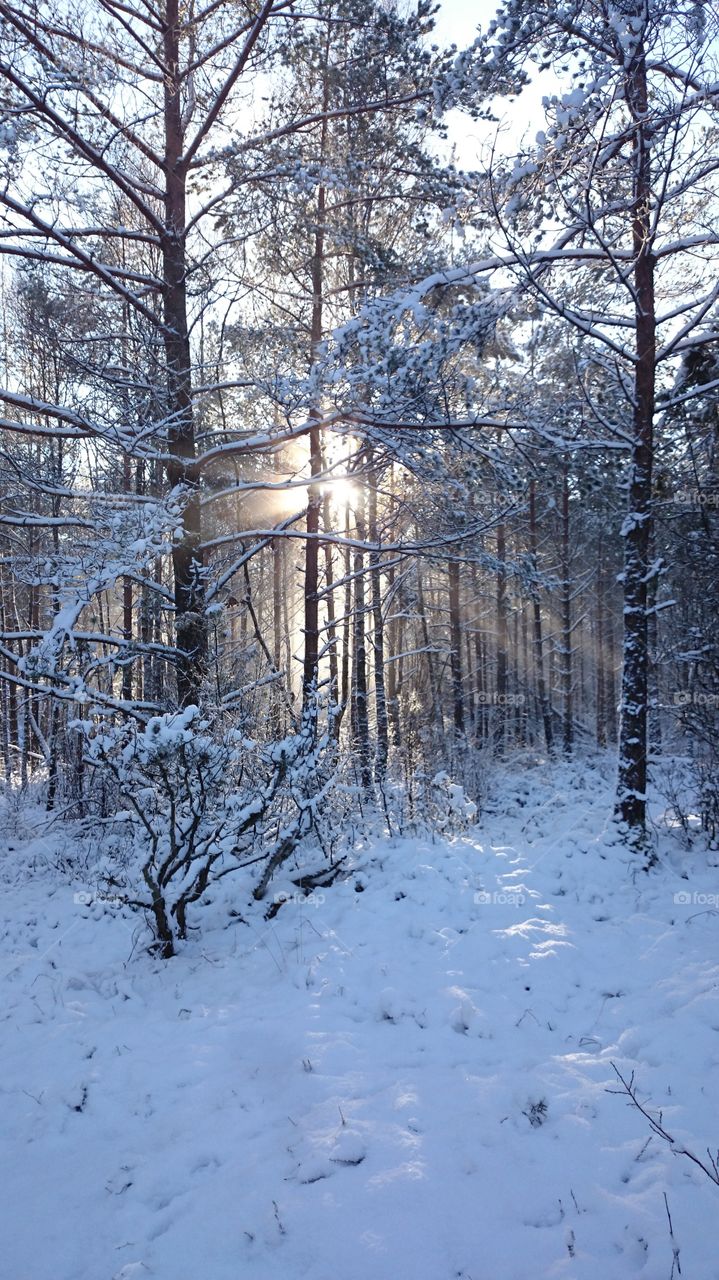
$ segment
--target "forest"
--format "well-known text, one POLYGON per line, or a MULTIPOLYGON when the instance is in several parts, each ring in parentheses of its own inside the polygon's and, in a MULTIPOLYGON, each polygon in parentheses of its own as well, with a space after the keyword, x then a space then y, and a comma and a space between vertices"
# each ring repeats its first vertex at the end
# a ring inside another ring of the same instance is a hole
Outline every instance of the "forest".
MULTIPOLYGON (((24 894, 64 895, 81 968, 98 954, 146 992, 187 991, 182 1017, 212 990, 214 970, 194 978, 201 957, 231 971, 260 1018, 277 993, 245 938, 276 926, 287 940, 346 936, 362 896, 378 966, 351 979, 377 996, 397 925, 389 907, 416 888, 414 941, 452 915, 432 875, 466 890, 477 920, 492 906, 494 934, 542 928, 547 956, 561 945, 520 860, 530 851, 547 869, 570 855, 561 811, 595 848, 571 886, 592 939, 610 919, 628 931, 598 962, 596 996, 605 1005, 633 971, 630 893, 701 915, 688 953, 672 939, 664 977, 636 992, 636 1008, 685 964, 713 992, 719 800, 719 17, 712 0, 512 0, 462 9, 463 41, 444 45, 441 6, 414 0, 0 0, 0 803, 8 885, 24 894), (491 889, 486 857, 516 858, 491 889)), ((680 1211, 702 1215, 719 1182, 709 1112, 695 1111, 676 1141, 654 1093, 644 1094, 610 1033, 603 1062, 658 1161, 654 1228, 634 1221, 608 1264, 602 1227, 580 1250, 580 1207, 564 1186, 555 1252, 479 1255, 466 1215, 453 1232, 465 1251, 342 1253, 358 1224, 336 1209, 326 1253, 314 1267, 290 1248, 278 1191, 231 1245, 213 1225, 209 1280, 265 1275, 487 1280, 627 1276, 649 1257, 647 1276, 683 1274, 669 1198, 681 1184, 680 1211)), ((14 1280, 199 1276, 209 1247, 168 1227, 173 1252, 112 1257, 70 1250, 14 1255, 14 1280)), ((367 1160, 368 1131, 340 1111, 339 1155, 313 1152, 301 1190, 367 1160)), ((3 915, 10 983, 22 983, 28 939, 44 909, 32 897, 3 915)), ((423 959, 406 954, 407 1008, 393 988, 379 1023, 421 1022, 423 959)), ((677 1086, 702 1093, 716 1049, 676 1061, 677 1086)), ((546 1088, 517 1108, 533 1142, 554 1110, 546 1088)), ((478 1036, 480 997, 463 992, 455 1031, 478 1036)), ((518 988, 511 1027, 552 1024, 518 988)), ((557 1156, 525 1157, 521 1144, 507 1156, 546 1176, 557 1156)), ((83 1115, 91 1086, 77 1076, 64 1106, 83 1115)), ((692 1275, 715 1275, 696 1228, 692 1275)), ((521 1084, 522 1063, 508 1039, 500 1060, 521 1084)), ((352 1211, 384 1238, 369 1197, 352 1211)), ((466 960, 477 969, 505 962, 490 950, 466 960)), ((212 999, 231 1003, 228 971, 212 999)), ((427 1211, 401 1199, 414 1227, 427 1211)), ((21 1178, 17 1214, 33 1199, 21 1178)), ((255 1062, 275 1071, 272 1047, 255 1062)), ((500 1001, 500 969, 486 998, 500 1001)), ((495 946, 479 925, 475 946, 495 946)))

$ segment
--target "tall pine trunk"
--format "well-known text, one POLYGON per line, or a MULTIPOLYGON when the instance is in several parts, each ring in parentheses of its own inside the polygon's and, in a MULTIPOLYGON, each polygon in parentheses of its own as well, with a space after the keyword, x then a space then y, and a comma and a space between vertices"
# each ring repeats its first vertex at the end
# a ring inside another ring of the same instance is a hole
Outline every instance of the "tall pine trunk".
POLYGON ((460 603, 460 568, 457 559, 451 558, 448 565, 449 595, 450 666, 452 681, 453 718, 455 733, 459 738, 465 733, 465 711, 462 666, 462 629, 460 603))
POLYGON ((172 457, 167 469, 171 483, 182 488, 185 497, 182 519, 182 536, 174 543, 172 552, 177 656, 177 697, 181 707, 197 702, 205 672, 207 647, 199 480, 195 465, 195 433, 193 407, 191 353, 187 311, 186 200, 187 170, 183 157, 183 132, 179 51, 181 23, 178 0, 167 0, 163 30, 164 55, 165 201, 165 225, 162 233, 164 340, 167 371, 168 415, 168 450, 172 457))
POLYGON ((543 633, 539 585, 537 580, 538 572, 538 539, 536 513, 536 488, 534 479, 531 479, 529 493, 530 541, 530 551, 534 580, 532 590, 533 625, 534 645, 534 660, 537 692, 547 751, 551 755, 553 751, 553 733, 552 716, 545 673, 543 633))
MULTIPOLYGON (((319 405, 311 405, 308 416, 318 425, 312 426, 309 435, 311 481, 308 490, 308 504, 306 522, 307 538, 305 544, 303 701, 304 706, 316 689, 318 680, 319 644, 319 538, 322 495, 317 477, 321 475, 323 466, 323 451, 320 425, 321 413, 319 405)), ((310 270, 312 302, 310 341, 310 363, 314 366, 322 339, 323 327, 324 255, 326 206, 326 188, 322 185, 318 187, 313 249, 310 270)), ((323 122, 321 128, 319 154, 320 166, 324 163, 327 144, 327 113, 329 102, 329 60, 330 28, 328 23, 324 54, 322 101, 323 122)))
MULTIPOLYGON (((387 697, 385 680, 384 627, 381 585, 381 560, 379 551, 372 549, 369 554, 371 602, 373 625, 373 666, 377 738, 375 757, 376 780, 381 783, 385 778, 389 748, 387 697)), ((377 511, 378 501, 378 473, 373 461, 373 456, 371 448, 368 455, 368 474, 369 494, 368 513, 368 536, 373 548, 378 546, 379 540, 377 511)))
MULTIPOLYGON (((372 786, 366 639, 366 594, 364 570, 364 554, 360 546, 355 549, 353 569, 355 593, 353 627, 354 631, 353 662, 354 681, 353 702, 353 723, 355 740, 359 758, 360 776, 363 789, 368 792, 372 786)), ((364 510, 364 493, 360 489, 355 513, 358 542, 364 542, 366 537, 366 526, 364 510)))
POLYGON ((646 61, 643 42, 639 40, 625 78, 626 101, 634 123, 633 238, 636 359, 634 377, 633 441, 628 512, 624 528, 625 547, 623 579, 624 599, 623 663, 617 804, 618 815, 634 834, 643 835, 646 823, 648 666, 647 585, 652 523, 651 501, 656 362, 656 322, 653 249, 651 237, 652 190, 646 61))
POLYGON ((502 755, 505 749, 506 735, 506 713, 508 682, 508 615, 506 581, 506 527, 503 519, 497 524, 497 546, 496 611, 495 619, 496 627, 496 684, 494 713, 492 719, 494 727, 494 746, 497 754, 502 755))
POLYGON ((563 468, 561 518, 561 626, 560 681, 562 693, 562 748, 566 756, 571 755, 573 747, 573 641, 572 614, 572 583, 571 562, 569 484, 568 467, 565 463, 563 468))

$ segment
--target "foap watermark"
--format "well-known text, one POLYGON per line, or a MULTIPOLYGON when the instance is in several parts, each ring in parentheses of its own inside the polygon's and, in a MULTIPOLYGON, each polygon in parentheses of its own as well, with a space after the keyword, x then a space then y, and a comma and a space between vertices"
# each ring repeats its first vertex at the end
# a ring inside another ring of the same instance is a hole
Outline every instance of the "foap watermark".
POLYGON ((696 891, 683 890, 676 892, 673 896, 674 905, 687 906, 698 906, 706 908, 715 908, 719 907, 719 893, 707 893, 696 891))
POLYGON ((488 691, 479 691, 476 696, 479 703, 483 705, 495 706, 520 707, 525 704, 526 698, 524 694, 503 693, 488 691))
POLYGON ((127 899, 122 896, 105 894, 101 892, 87 891, 77 891, 73 896, 74 903, 79 906, 94 906, 98 905, 118 908, 126 905, 127 899))
POLYGON ((474 895, 474 900, 475 904, 485 906, 519 906, 523 905, 526 899, 524 894, 518 891, 477 891, 474 895))
POLYGON ((680 491, 675 494, 673 500, 676 505, 685 506, 697 506, 713 508, 719 508, 719 490, 712 490, 708 491, 680 491))
POLYGON ((273 903, 278 906, 291 902, 301 905, 317 907, 321 906, 325 900, 325 895, 312 890, 306 893, 300 891, 294 892, 278 891, 273 897, 273 903))
POLYGON ((719 694, 698 692, 682 691, 676 691, 673 696, 673 703, 674 707, 696 706, 711 708, 715 708, 719 707, 719 694))

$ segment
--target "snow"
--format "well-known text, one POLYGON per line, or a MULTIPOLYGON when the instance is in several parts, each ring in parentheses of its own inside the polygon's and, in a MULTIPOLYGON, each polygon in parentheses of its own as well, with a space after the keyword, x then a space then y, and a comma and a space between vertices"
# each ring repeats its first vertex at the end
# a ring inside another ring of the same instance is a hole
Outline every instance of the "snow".
POLYGON ((139 919, 117 900, 96 895, 79 868, 67 876, 64 828, 37 828, 41 816, 8 811, 0 914, 3 1048, 3 1274, 16 1280, 238 1280, 335 1280, 524 1280, 575 1275, 587 1280, 670 1277, 673 1253, 664 1198, 666 1192, 683 1274, 702 1280, 719 1276, 710 1230, 719 1191, 678 1148, 716 1152, 719 1044, 717 854, 685 849, 669 827, 660 826, 658 869, 641 873, 609 824, 612 778, 603 760, 508 771, 495 782, 493 807, 464 838, 385 840, 356 851, 353 875, 318 894, 295 894, 268 921, 243 882, 224 879, 205 908, 203 932, 169 963, 147 958, 139 919), (613 1062, 671 1134, 676 1155, 617 1090, 613 1062))

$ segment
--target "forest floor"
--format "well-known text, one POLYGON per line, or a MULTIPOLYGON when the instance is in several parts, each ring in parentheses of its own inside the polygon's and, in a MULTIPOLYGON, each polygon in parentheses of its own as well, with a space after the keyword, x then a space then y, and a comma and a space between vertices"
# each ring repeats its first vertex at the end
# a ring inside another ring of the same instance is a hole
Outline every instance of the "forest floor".
POLYGON ((659 866, 641 873, 609 827, 610 774, 597 762, 511 771, 498 779, 492 809, 472 833, 456 840, 394 840, 358 852, 353 876, 305 902, 287 902, 269 923, 258 909, 242 921, 227 916, 231 882, 207 909, 202 936, 170 963, 150 958, 133 943, 138 921, 123 907, 74 900, 84 885, 55 869, 63 832, 36 838, 30 816, 13 815, 0 900, 0 953, 3 1123, 0 1274, 10 1280, 542 1280, 549 1278, 671 1280, 675 1249, 686 1280, 717 1280, 719 1257, 709 1224, 717 1221, 719 1190, 679 1148, 684 1144, 704 1160, 719 1147, 719 880, 718 855, 686 848, 668 831, 659 836, 659 866), (675 1139, 674 1152, 620 1091, 613 1065, 635 1082, 639 1097, 675 1139))

